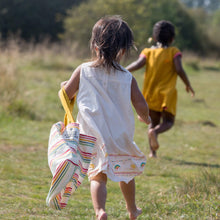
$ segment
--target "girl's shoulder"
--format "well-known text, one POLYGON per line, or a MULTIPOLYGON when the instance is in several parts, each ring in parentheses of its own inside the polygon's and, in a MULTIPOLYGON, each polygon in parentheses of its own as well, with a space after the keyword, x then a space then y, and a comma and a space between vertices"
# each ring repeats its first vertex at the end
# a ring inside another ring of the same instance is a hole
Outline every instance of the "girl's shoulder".
POLYGON ((97 74, 94 73, 96 72, 92 64, 94 63, 91 61, 87 62, 85 62, 81 64, 80 74, 80 78, 86 78, 94 76, 93 77, 97 74))
POLYGON ((169 56, 172 56, 173 58, 179 55, 182 55, 181 51, 179 50, 180 49, 174 46, 171 47, 169 47, 169 52, 167 52, 171 55, 169 56))
POLYGON ((113 69, 115 68, 110 69, 110 71, 105 68, 102 66, 95 67, 93 66, 94 62, 93 61, 87 62, 81 64, 81 76, 94 76, 97 78, 107 77, 104 75, 108 75, 108 78, 111 79, 121 78, 125 79, 126 78, 130 79, 132 78, 132 74, 125 68, 121 65, 119 63, 120 69, 121 70, 117 69, 113 69))
POLYGON ((166 48, 162 47, 158 48, 159 47, 153 46, 149 48, 144 48, 141 52, 141 54, 145 56, 146 58, 155 57, 160 57, 160 58, 164 56, 165 57, 174 57, 178 55, 181 55, 181 51, 176 47, 175 46, 165 47, 166 48))
POLYGON ((154 52, 158 53, 156 52, 161 51, 161 48, 159 48, 156 46, 152 45, 151 47, 145 48, 141 51, 141 54, 145 54, 146 55, 150 53, 156 53, 154 52))
POLYGON ((148 48, 145 48, 141 51, 146 52, 152 51, 163 50, 178 50, 180 49, 174 46, 164 47, 160 47, 152 45, 152 46, 148 48))
POLYGON ((89 62, 85 62, 81 64, 81 67, 84 68, 88 67, 92 67, 93 61, 87 61, 89 62))
POLYGON ((85 62, 81 64, 81 76, 83 74, 84 76, 87 72, 88 74, 89 72, 90 76, 92 71, 93 73, 95 68, 97 68, 93 66, 94 62, 92 61, 87 61, 89 62, 85 62))
POLYGON ((180 51, 180 49, 178 47, 172 46, 167 48, 171 49, 169 50, 176 51, 180 51))
POLYGON ((149 48, 149 50, 145 50, 149 53, 160 54, 168 54, 166 55, 171 54, 169 55, 179 53, 180 51, 177 47, 173 46, 168 46, 170 47, 164 47, 156 48, 158 47, 154 48, 149 48))

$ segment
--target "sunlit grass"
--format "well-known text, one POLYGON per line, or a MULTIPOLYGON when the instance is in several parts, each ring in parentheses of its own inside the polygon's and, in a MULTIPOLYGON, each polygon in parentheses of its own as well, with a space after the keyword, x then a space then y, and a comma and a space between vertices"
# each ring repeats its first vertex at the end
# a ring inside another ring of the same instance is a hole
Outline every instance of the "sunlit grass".
MULTIPOLYGON (((73 59, 77 56, 75 54, 72 58, 66 47, 50 46, 45 43, 36 47, 31 45, 20 48, 18 44, 13 44, 6 50, 1 49, 0 58, 0 93, 0 141, 0 219, 73 219, 88 220, 95 219, 89 188, 89 183, 86 178, 80 188, 72 195, 66 208, 60 212, 47 207, 45 201, 52 177, 47 162, 47 144, 50 129, 53 123, 63 119, 64 114, 57 95, 61 81, 68 79, 72 71, 81 61, 73 59)), ((220 219, 219 205, 220 197, 220 162, 219 139, 220 128, 220 107, 219 96, 220 92, 219 79, 219 73, 220 63, 215 60, 202 59, 197 57, 187 57, 183 58, 184 66, 196 92, 196 96, 192 98, 185 91, 184 85, 178 79, 178 107, 175 125, 171 130, 159 136, 160 147, 157 160, 148 159, 144 173, 136 178, 136 195, 137 205, 143 208, 143 213, 139 219, 147 220, 156 219, 174 220, 179 219, 220 219)), ((108 180, 108 195, 106 207, 110 220, 123 220, 128 219, 124 200, 117 183, 108 180)), ((145 154, 149 155, 149 147, 147 137, 147 126, 135 118, 135 141, 145 154)), ((143 69, 134 74, 141 88, 142 87, 143 69)))

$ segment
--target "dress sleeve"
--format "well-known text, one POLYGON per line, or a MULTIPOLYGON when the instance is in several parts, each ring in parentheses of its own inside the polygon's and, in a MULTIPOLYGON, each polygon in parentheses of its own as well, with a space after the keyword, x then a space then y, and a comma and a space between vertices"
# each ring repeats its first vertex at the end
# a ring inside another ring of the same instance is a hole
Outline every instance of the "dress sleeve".
POLYGON ((148 50, 148 48, 146 48, 142 50, 139 56, 139 57, 143 57, 147 58, 148 50))
POLYGON ((142 53, 140 53, 139 57, 143 57, 146 58, 146 55, 142 53))
POLYGON ((173 50, 173 58, 176 58, 177 56, 181 56, 182 58, 182 54, 178 48, 174 47, 173 50))

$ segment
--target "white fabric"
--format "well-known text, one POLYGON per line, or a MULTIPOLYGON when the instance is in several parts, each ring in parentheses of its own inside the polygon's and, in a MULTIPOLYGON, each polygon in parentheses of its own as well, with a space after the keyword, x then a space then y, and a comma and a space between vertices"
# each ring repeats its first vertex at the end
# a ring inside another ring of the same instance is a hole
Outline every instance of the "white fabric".
POLYGON ((134 131, 134 116, 131 104, 131 85, 132 77, 131 73, 124 69, 124 71, 112 70, 112 72, 108 73, 101 67, 91 67, 91 63, 84 63, 81 67, 79 90, 77 97, 78 113, 77 120, 80 125, 80 132, 96 137, 97 139, 88 173, 89 179, 101 172, 106 173, 109 178, 114 181, 123 181, 127 183, 137 175, 142 174, 146 161, 146 159, 144 155, 133 141, 134 131))

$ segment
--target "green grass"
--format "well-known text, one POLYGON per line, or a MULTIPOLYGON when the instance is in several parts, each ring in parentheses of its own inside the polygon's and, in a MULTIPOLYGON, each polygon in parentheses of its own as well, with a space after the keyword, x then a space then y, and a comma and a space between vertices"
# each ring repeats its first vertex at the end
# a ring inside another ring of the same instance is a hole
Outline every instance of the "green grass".
MULTIPOLYGON (((86 178, 80 188, 72 195, 66 208, 60 212, 47 207, 45 202, 52 177, 47 162, 47 144, 50 129, 53 123, 63 119, 63 111, 57 96, 60 82, 67 79, 70 75, 74 67, 78 65, 79 61, 73 61, 66 55, 60 56, 52 51, 41 48, 41 52, 32 54, 28 51, 20 56, 21 52, 16 50, 10 53, 2 51, 0 56, 1 62, 0 72, 1 76, 0 89, 1 94, 0 121, 0 219, 81 219, 95 219, 89 189, 89 183, 86 178), (4 82, 8 82, 7 87, 4 82)), ((190 63, 186 60, 184 66, 189 76, 196 93, 195 99, 185 92, 182 82, 178 80, 178 107, 175 125, 171 130, 159 136, 160 147, 157 159, 148 159, 144 173, 136 178, 136 195, 137 205, 143 209, 143 214, 138 218, 143 220, 152 219, 208 219, 220 219, 220 127, 220 104, 219 100, 220 88, 219 84, 220 76, 220 63, 212 60, 190 60, 190 63)), ((120 220, 128 219, 123 198, 117 183, 108 180, 108 196, 106 206, 109 218, 120 220)), ((145 154, 150 154, 146 132, 148 126, 136 120, 135 141, 145 154)), ((142 88, 143 69, 134 74, 142 88)))

